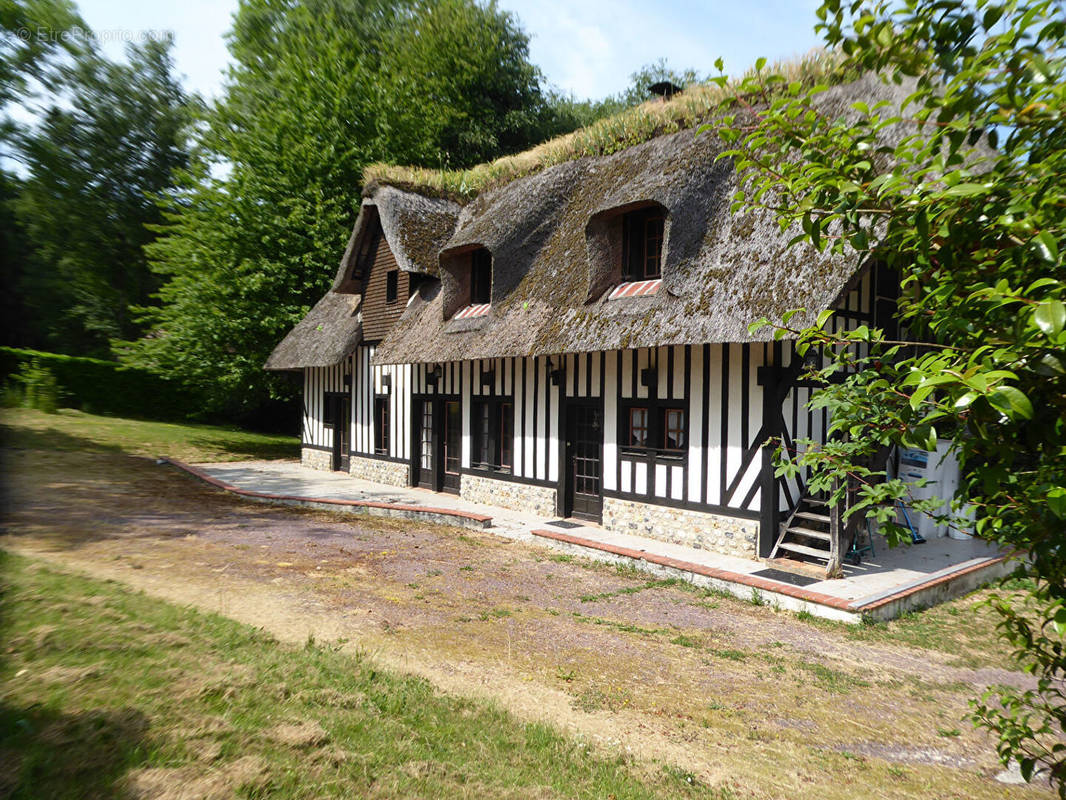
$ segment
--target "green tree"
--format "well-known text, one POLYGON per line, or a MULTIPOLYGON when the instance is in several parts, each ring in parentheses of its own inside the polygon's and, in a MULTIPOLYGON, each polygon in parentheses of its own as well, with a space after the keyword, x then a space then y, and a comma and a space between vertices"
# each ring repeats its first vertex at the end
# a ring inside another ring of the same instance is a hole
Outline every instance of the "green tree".
POLYGON ((73 2, 69 0, 0 0, 0 106, 25 97, 33 79, 48 84, 54 62, 66 54, 76 54, 84 51, 84 39, 76 34, 85 28, 73 2))
POLYGON ((206 117, 195 164, 182 177, 182 190, 166 207, 164 237, 147 247, 153 267, 165 280, 159 309, 145 312, 153 333, 130 347, 128 359, 178 377, 209 392, 213 409, 252 411, 273 397, 292 397, 292 383, 261 370, 272 348, 326 290, 359 208, 362 169, 376 160, 431 166, 467 164, 526 147, 556 130, 553 114, 538 89, 539 74, 527 61, 527 39, 509 14, 470 0, 398 3, 381 0, 310 0, 297 4, 275 0, 244 0, 237 13, 228 43, 234 60, 224 97, 206 117))
POLYGON ((469 167, 502 155, 519 152, 557 132, 550 107, 541 91, 542 74, 528 61, 528 39, 513 15, 499 9, 494 0, 484 7, 467 0, 417 0, 398 15, 398 23, 387 32, 384 45, 389 55, 384 63, 381 79, 375 84, 376 106, 385 116, 380 151, 409 164, 449 168, 469 167))
POLYGON ((25 346, 34 343, 27 338, 29 320, 20 294, 27 251, 27 245, 23 231, 18 224, 14 209, 14 202, 20 193, 21 183, 15 176, 0 169, 0 343, 7 345, 25 346))
MULTIPOLYGON (((11 140, 24 127, 10 115, 12 105, 26 101, 35 87, 47 86, 55 66, 69 56, 82 51, 83 40, 71 34, 83 24, 72 3, 67 0, 0 0, 0 160, 16 157, 11 140)), ((21 294, 28 250, 24 232, 18 222, 13 208, 23 184, 18 176, 8 171, 8 164, 0 162, 0 340, 7 344, 36 344, 28 330, 33 315, 24 307, 21 294)))
POLYGON ((151 41, 128 49, 129 64, 114 64, 89 49, 56 69, 51 80, 56 90, 36 121, 14 136, 15 149, 26 172, 15 206, 19 223, 29 242, 27 264, 20 290, 37 328, 36 338, 56 350, 84 354, 109 355, 111 338, 134 338, 142 330, 131 317, 129 305, 147 303, 159 284, 147 264, 142 247, 155 236, 146 226, 162 220, 155 199, 170 189, 172 171, 186 163, 185 139, 189 121, 186 95, 174 77, 168 42, 151 41))
MULTIPOLYGON (((993 599, 1004 641, 1038 682, 1035 690, 993 689, 974 703, 973 720, 997 733, 1001 758, 1016 758, 1026 779, 1041 768, 1066 798, 1066 700, 1064 696, 1066 612, 1066 290, 1061 252, 1066 243, 1066 60, 1066 20, 1058 3, 943 0, 825 0, 817 27, 850 74, 875 73, 888 82, 913 81, 904 109, 858 101, 846 116, 827 115, 818 104, 821 87, 806 91, 762 69, 741 85, 725 134, 737 144, 730 154, 747 179, 739 203, 772 209, 807 242, 859 262, 875 258, 898 270, 902 280, 901 317, 918 348, 886 340, 884 331, 862 328, 840 337, 824 332, 824 316, 806 329, 775 320, 780 333, 798 336, 800 349, 823 345, 836 358, 821 374, 843 373, 843 382, 826 383, 813 402, 832 412, 834 439, 821 447, 810 441, 798 462, 814 469, 813 487, 842 486, 849 477, 861 486, 853 512, 874 517, 899 539, 893 502, 908 499, 914 487, 871 468, 871 455, 886 444, 928 448, 939 438, 950 438, 963 470, 959 500, 975 514, 977 534, 1028 554, 1017 566, 1034 588, 1020 596, 1006 593, 993 599)), ((782 473, 797 468, 781 462, 782 473)))

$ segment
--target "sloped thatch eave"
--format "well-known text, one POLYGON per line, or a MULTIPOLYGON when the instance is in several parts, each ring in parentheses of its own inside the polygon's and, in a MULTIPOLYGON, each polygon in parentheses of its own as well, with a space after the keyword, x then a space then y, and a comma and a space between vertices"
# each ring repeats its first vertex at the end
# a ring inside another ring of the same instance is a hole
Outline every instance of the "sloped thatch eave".
POLYGON ((331 291, 323 297, 276 347, 264 365, 266 370, 288 370, 336 365, 353 352, 362 338, 359 311, 359 295, 335 293, 331 291))

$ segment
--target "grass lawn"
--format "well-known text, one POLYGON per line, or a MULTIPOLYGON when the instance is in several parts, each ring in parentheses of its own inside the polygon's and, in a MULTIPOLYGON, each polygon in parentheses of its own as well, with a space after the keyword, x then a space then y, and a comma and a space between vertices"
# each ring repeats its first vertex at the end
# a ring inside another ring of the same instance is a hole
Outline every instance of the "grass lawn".
POLYGON ((25 409, 1 409, 0 414, 0 435, 4 446, 9 448, 99 452, 123 452, 127 454, 153 457, 162 455, 189 462, 298 458, 300 454, 299 437, 256 433, 235 428, 187 423, 167 423, 94 415, 71 409, 61 409, 56 415, 25 409))
POLYGON ((204 426, 140 422, 80 414, 2 411, 8 530, 0 545, 22 553, 0 560, 0 797, 220 797, 719 797, 920 800, 970 800, 1049 796, 1046 787, 1008 787, 997 782, 993 741, 966 722, 967 701, 991 682, 1025 682, 995 635, 993 614, 978 604, 988 589, 888 623, 851 626, 799 615, 619 567, 475 532, 398 520, 358 519, 244 503, 142 458, 159 453, 191 461, 296 454, 296 441, 204 426), (332 640, 302 647, 310 629, 332 640))
POLYGON ((257 629, 126 591, 116 584, 77 577, 0 551, 4 576, 3 661, 0 672, 0 797, 111 797, 122 792, 145 797, 195 796, 300 797, 566 797, 629 798, 718 796, 677 769, 642 775, 624 759, 609 760, 540 724, 521 724, 491 704, 441 695, 423 680, 390 674, 328 645, 309 642, 301 650, 284 645, 257 629))

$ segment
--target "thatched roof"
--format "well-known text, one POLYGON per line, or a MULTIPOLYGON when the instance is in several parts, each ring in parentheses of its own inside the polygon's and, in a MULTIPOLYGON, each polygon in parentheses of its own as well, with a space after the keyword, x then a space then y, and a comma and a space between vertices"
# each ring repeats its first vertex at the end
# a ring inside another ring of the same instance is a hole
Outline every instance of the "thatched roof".
POLYGON ((364 199, 351 236, 334 281, 333 290, 341 289, 352 275, 358 242, 376 218, 380 221, 384 235, 396 258, 397 264, 404 271, 434 276, 438 274, 439 252, 451 236, 460 212, 460 205, 449 200, 425 196, 382 185, 372 196, 364 199))
POLYGON ((359 280, 353 280, 353 269, 359 241, 378 219, 400 267, 405 271, 435 276, 438 271, 438 254, 453 232, 460 208, 451 201, 424 197, 383 186, 373 198, 364 200, 331 289, 289 333, 275 349, 265 364, 265 370, 282 370, 335 365, 353 352, 361 340, 359 280))
MULTIPOLYGON (((859 266, 853 261, 804 246, 786 247, 798 230, 782 231, 770 212, 731 213, 729 208, 738 185, 731 161, 715 159, 727 146, 712 133, 683 130, 610 154, 562 163, 478 194, 462 211, 444 254, 477 245, 490 249, 493 259, 492 307, 489 315, 467 320, 445 320, 443 303, 451 288, 434 281, 423 285, 401 319, 376 350, 375 363, 428 362, 667 345, 762 340, 772 335, 770 328, 751 335, 746 326, 762 317, 779 321, 785 311, 802 307, 810 311, 798 324, 809 324, 819 310, 832 306, 859 266), (604 275, 595 268, 608 244, 598 221, 609 211, 651 201, 667 210, 662 289, 652 296, 608 300, 604 275)), ((886 84, 872 76, 829 90, 819 96, 820 109, 831 116, 848 115, 854 101, 889 100, 898 108, 912 87, 886 84)), ((406 232, 388 240, 398 255, 406 232)), ((395 193, 400 190, 381 186, 371 196, 395 193)), ((903 131, 885 131, 889 138, 903 131)))
POLYGON ((265 363, 264 368, 268 370, 283 370, 331 366, 338 364, 355 349, 361 339, 359 311, 360 295, 338 293, 331 291, 324 296, 277 346, 265 363))

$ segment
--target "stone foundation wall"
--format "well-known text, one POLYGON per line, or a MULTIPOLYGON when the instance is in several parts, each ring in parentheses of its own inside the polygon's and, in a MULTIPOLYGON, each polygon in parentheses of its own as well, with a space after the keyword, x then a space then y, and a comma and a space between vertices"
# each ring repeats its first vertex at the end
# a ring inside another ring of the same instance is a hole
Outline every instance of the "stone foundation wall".
POLYGON ((623 533, 646 537, 729 555, 752 559, 758 558, 759 521, 731 517, 700 511, 650 504, 614 498, 603 498, 603 524, 605 528, 623 533))
POLYGON ((556 491, 553 487, 539 486, 505 480, 501 480, 464 473, 461 477, 460 492, 461 497, 469 501, 523 512, 545 517, 555 517, 556 491))
POLYGON ((306 447, 301 447, 301 463, 305 466, 313 469, 324 470, 328 471, 332 469, 332 452, 306 447))
POLYGON ((403 487, 407 487, 409 482, 410 465, 406 462, 398 462, 360 457, 351 455, 349 473, 355 477, 382 484, 403 487))

